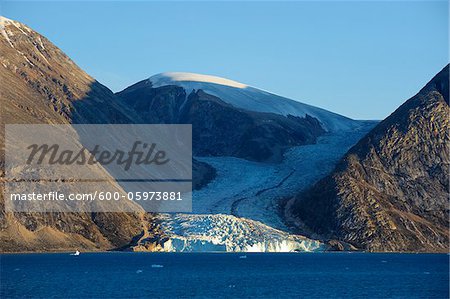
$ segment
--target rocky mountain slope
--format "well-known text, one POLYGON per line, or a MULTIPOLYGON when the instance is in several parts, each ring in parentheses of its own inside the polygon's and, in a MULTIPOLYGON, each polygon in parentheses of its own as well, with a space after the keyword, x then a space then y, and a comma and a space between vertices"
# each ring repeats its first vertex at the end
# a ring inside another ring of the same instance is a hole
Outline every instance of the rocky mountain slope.
MULTIPOLYGON (((2 146, 0 161, 2 171, 0 179, 3 187, 5 181, 4 172, 4 124, 57 124, 80 123, 130 123, 136 115, 118 102, 113 93, 84 72, 60 50, 44 37, 23 24, 1 17, 0 22, 0 71, 1 93, 0 101, 2 130, 0 136, 2 146)), ((140 216, 136 214, 110 213, 5 213, 3 191, 0 191, 0 251, 39 251, 80 249, 87 250, 104 250, 126 245, 132 237, 142 230, 140 216)))
POLYGON ((291 215, 304 231, 308 230, 325 238, 337 238, 352 244, 358 248, 375 251, 447 251, 449 246, 449 139, 449 65, 438 74, 416 95, 407 101, 363 138, 345 155, 332 174, 323 179, 308 191, 299 194, 292 205, 291 215))
POLYGON ((357 122, 324 110, 297 102, 226 79, 203 75, 187 73, 170 73, 153 76, 149 79, 137 83, 116 94, 132 109, 139 112, 146 121, 152 123, 189 123, 193 125, 193 153, 197 156, 232 156, 255 161, 280 161, 283 153, 288 147, 315 143, 318 137, 328 131, 335 131, 357 127, 357 122))
POLYGON ((128 111, 125 107, 120 105, 120 101, 115 101, 113 93, 83 71, 67 56, 44 37, 23 24, 2 17, 0 21, 1 41, 1 54, 0 58, 2 86, 2 123, 128 123, 136 116, 128 111))

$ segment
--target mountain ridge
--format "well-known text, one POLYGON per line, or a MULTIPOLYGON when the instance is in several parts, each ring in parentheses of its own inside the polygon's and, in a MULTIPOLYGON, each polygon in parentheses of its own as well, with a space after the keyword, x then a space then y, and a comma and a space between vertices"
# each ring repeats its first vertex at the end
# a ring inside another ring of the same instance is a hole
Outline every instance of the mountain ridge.
POLYGON ((373 251, 447 251, 449 243, 448 227, 449 203, 448 199, 449 183, 448 170, 450 162, 448 145, 450 141, 449 134, 450 127, 448 118, 450 111, 448 97, 449 65, 447 65, 414 96, 403 104, 352 147, 337 165, 333 173, 323 179, 307 191, 298 195, 290 213, 314 232, 327 238, 337 238, 360 248, 373 251))
POLYGON ((195 73, 173 72, 155 74, 147 79, 139 82, 148 81, 155 88, 173 85, 182 87, 188 95, 195 90, 202 90, 207 93, 222 99, 225 102, 235 107, 249 111, 271 113, 279 114, 285 116, 291 115, 295 117, 304 117, 307 115, 316 118, 322 123, 323 127, 326 131, 333 131, 353 128, 352 127, 353 120, 349 118, 316 106, 287 98, 255 87, 232 80, 220 77, 195 73))

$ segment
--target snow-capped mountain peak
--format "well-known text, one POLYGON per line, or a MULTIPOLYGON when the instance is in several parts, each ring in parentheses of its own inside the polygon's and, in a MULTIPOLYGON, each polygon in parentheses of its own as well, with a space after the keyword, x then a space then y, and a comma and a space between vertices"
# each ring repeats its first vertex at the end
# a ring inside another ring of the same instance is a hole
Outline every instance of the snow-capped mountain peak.
POLYGON ((229 104, 237 108, 255 112, 272 113, 287 116, 305 117, 307 115, 318 119, 322 126, 327 131, 336 131, 349 130, 353 129, 356 122, 348 118, 311 105, 306 104, 290 99, 244 84, 231 80, 214 76, 191 73, 185 73, 175 72, 173 73, 163 73, 150 77, 148 80, 153 88, 156 88, 169 85, 175 85, 184 88, 187 95, 196 90, 202 90, 207 93, 217 97, 229 104))
MULTIPOLYGON (((19 22, 9 19, 3 16, 0 16, 0 33, 12 48, 15 48, 10 38, 14 36, 13 30, 12 32, 11 30, 11 26, 14 26, 19 32, 25 36, 29 36, 27 35, 33 31, 28 27, 19 22)), ((23 55, 22 51, 20 53, 23 55)))
POLYGON ((14 23, 14 21, 3 16, 0 16, 0 28, 2 28, 8 23, 14 23))
POLYGON ((5 32, 7 24, 8 25, 13 25, 19 29, 22 33, 27 34, 22 30, 24 29, 28 32, 32 31, 31 30, 31 29, 21 23, 7 18, 3 16, 0 16, 0 30, 5 32))

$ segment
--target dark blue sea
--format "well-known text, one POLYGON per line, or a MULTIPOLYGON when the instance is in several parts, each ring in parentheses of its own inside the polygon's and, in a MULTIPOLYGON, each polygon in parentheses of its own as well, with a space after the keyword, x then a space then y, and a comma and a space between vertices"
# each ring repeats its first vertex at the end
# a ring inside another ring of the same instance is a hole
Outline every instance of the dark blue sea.
POLYGON ((72 256, 67 253, 59 254, 15 254, 1 255, 1 298, 179 298, 195 297, 202 298, 392 298, 449 298, 449 256, 445 254, 380 254, 358 253, 294 253, 290 254, 252 253, 242 254, 218 253, 83 253, 78 256, 72 256))

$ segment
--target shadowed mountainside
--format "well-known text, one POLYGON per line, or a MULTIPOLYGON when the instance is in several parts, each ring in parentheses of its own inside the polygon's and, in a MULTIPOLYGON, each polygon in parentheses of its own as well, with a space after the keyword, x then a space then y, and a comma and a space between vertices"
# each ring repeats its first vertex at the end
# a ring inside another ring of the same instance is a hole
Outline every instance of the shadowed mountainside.
MULTIPOLYGON (((81 123, 131 123, 135 115, 116 101, 113 93, 84 72, 60 50, 44 37, 21 23, 2 18, 0 25, 0 64, 1 96, 0 100, 2 129, 0 135, 2 145, 0 162, 2 167, 1 179, 4 183, 4 124, 58 124, 81 123)), ((103 250, 122 246, 128 243, 132 237, 141 231, 140 215, 121 213, 5 213, 3 191, 0 200, 0 235, 1 251, 51 251, 80 249, 87 250, 103 250)))
POLYGON ((290 115, 284 116, 279 114, 250 111, 238 108, 225 102, 220 98, 207 93, 202 90, 194 90, 188 95, 183 87, 171 85, 154 88, 148 80, 143 80, 116 94, 132 109, 139 112, 140 116, 147 122, 154 123, 161 123, 192 124, 193 133, 193 154, 197 156, 232 156, 257 161, 280 161, 285 149, 292 146, 316 143, 316 138, 325 132, 317 119, 310 116, 298 117, 290 115))
POLYGON ((379 124, 345 155, 332 174, 323 179, 308 191, 297 196, 291 212, 311 230, 327 238, 338 238, 359 248, 374 251, 447 251, 449 244, 449 147, 449 65, 438 74, 416 95, 407 101, 386 119, 379 124))

